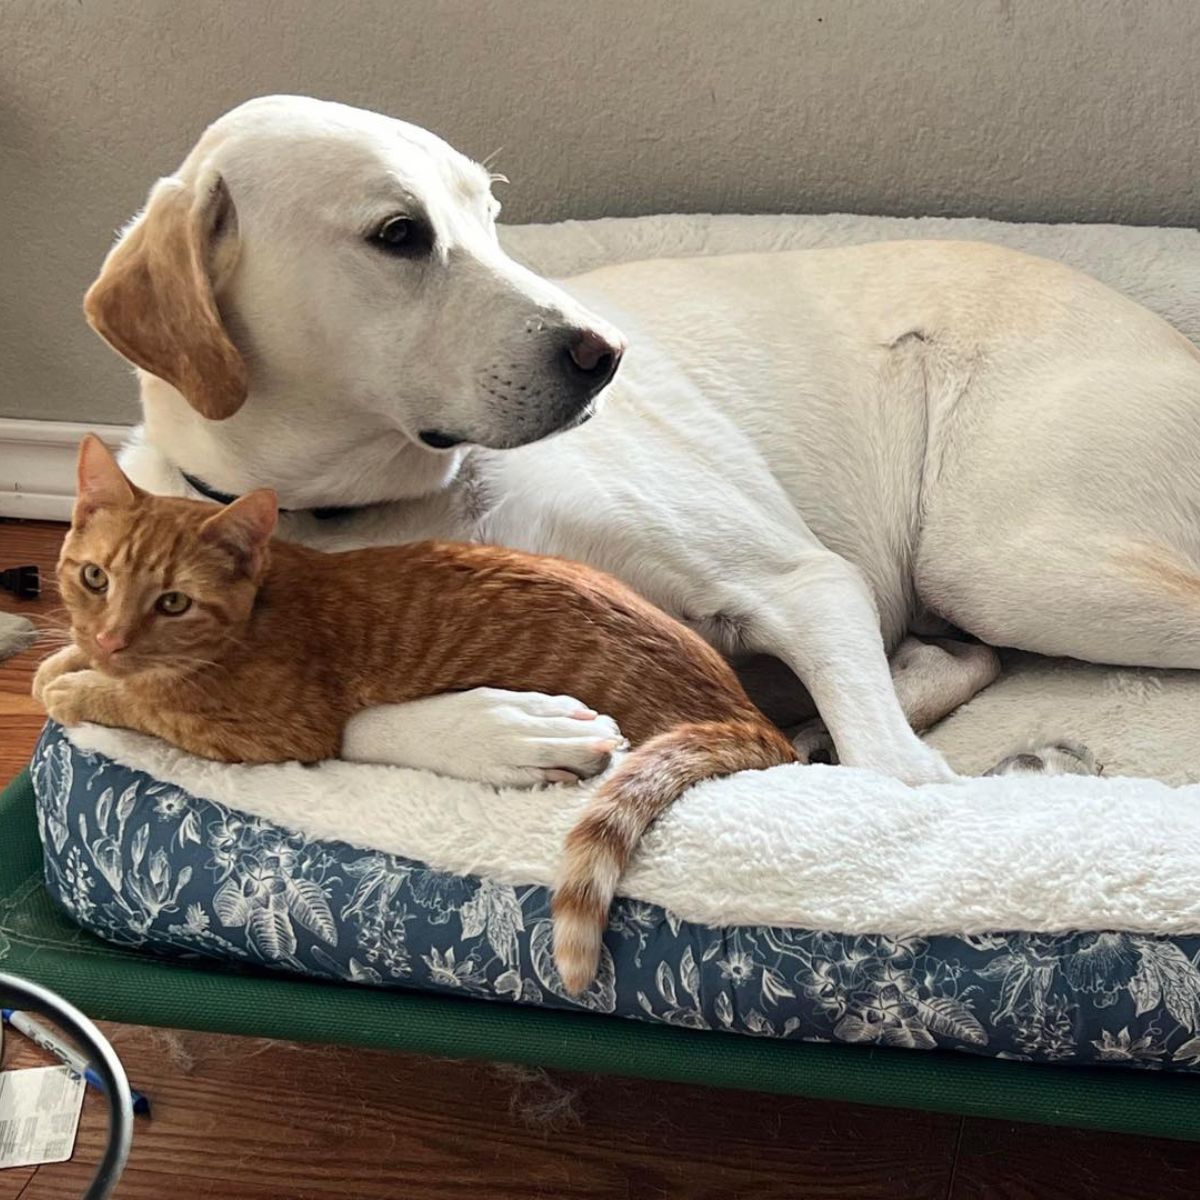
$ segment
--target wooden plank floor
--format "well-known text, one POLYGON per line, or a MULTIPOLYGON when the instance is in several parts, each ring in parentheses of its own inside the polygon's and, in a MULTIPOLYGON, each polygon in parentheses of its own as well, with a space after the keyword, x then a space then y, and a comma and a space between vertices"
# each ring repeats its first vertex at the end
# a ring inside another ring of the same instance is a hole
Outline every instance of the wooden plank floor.
MULTIPOLYGON (((138 1123, 129 1170, 116 1195, 123 1200, 372 1200, 479 1198, 488 1200, 921 1200, 1188 1200, 1200 1194, 1200 1145, 1143 1139, 605 1077, 543 1074, 408 1055, 113 1025, 105 1026, 135 1084, 153 1098, 154 1115, 138 1123)), ((89 1093, 75 1157, 69 1164, 0 1171, 0 1200, 77 1200, 97 1160, 103 1137, 104 1105, 89 1093)), ((43 648, 0 664, 0 782, 6 782, 26 761, 42 719, 27 690, 43 648)), ((63 530, 58 525, 0 522, 0 568, 35 561, 49 574, 63 530)), ((11 1030, 6 1038, 4 1067, 40 1065, 51 1060, 11 1030)), ((58 601, 21 602, 0 593, 0 610, 27 612, 44 621, 58 601)))
POLYGON ((0 662, 0 786, 6 784, 27 763, 31 746, 44 720, 44 713, 28 693, 36 665, 50 650, 57 637, 52 628, 63 619, 52 575, 65 526, 46 522, 0 521, 0 570, 35 563, 41 571, 43 596, 36 601, 20 600, 10 592, 0 591, 0 611, 23 614, 36 622, 45 632, 41 642, 23 653, 0 662))

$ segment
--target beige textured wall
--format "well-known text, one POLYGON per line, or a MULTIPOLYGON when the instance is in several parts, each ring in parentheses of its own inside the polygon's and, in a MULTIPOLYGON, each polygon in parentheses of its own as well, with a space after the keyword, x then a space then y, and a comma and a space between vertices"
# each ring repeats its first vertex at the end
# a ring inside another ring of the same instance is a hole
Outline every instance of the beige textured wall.
POLYGON ((479 157, 503 145, 499 165, 514 181, 505 191, 506 219, 517 221, 665 211, 848 211, 1196 225, 1200 217, 1200 1, 1192 0, 337 0, 0 0, 0 415, 124 422, 135 416, 132 381, 83 325, 78 302, 116 228, 138 207, 152 179, 174 167, 204 123, 244 98, 271 91, 300 91, 381 109, 430 127, 479 157))

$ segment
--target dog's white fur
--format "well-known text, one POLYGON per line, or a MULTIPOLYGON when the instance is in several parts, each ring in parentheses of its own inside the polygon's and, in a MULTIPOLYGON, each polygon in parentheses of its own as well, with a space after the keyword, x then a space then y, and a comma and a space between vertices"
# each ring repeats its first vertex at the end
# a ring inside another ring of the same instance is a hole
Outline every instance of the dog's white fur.
MULTIPOLYGON (((195 220, 174 236, 199 238, 220 315, 249 372, 248 396, 231 395, 227 420, 206 420, 165 380, 141 372, 145 426, 122 460, 137 482, 160 493, 190 494, 180 468, 229 493, 272 485, 286 507, 374 504, 335 522, 295 514, 283 532, 330 548, 433 536, 479 539, 582 559, 616 574, 732 654, 769 654, 785 663, 809 691, 845 762, 920 782, 948 777, 948 767, 909 728, 886 657, 915 623, 933 613, 990 643, 1119 664, 1200 668, 1200 354, 1162 320, 1085 276, 1048 262, 977 243, 886 243, 832 250, 634 263, 598 270, 556 287, 511 262, 497 246, 486 173, 428 132, 375 114, 302 98, 272 97, 242 105, 213 125, 126 235, 173 220, 157 197, 185 188, 195 220), (567 328, 587 328, 630 348, 596 420, 561 437, 534 441, 564 422, 546 337, 567 328), (381 220, 413 209, 426 214, 436 239, 423 261, 390 260, 368 242, 381 220), (415 439, 434 428, 482 448, 437 453, 415 439), (216 195, 230 210, 211 228, 203 218, 216 195)), ((365 715, 371 731, 353 747, 361 757, 406 762, 391 743, 439 747, 421 763, 456 772, 477 715, 524 702, 497 694, 437 699, 365 715)), ((153 301, 134 272, 120 273, 120 243, 99 279, 130 311, 153 301)), ((522 751, 499 753, 500 768, 530 767, 527 721, 522 751)), ((979 687, 995 673, 975 658, 964 668, 979 687)), ((572 740, 548 729, 537 753, 572 740)), ((566 749, 560 765, 587 772, 566 749)), ((460 773, 488 778, 478 760, 460 773)))

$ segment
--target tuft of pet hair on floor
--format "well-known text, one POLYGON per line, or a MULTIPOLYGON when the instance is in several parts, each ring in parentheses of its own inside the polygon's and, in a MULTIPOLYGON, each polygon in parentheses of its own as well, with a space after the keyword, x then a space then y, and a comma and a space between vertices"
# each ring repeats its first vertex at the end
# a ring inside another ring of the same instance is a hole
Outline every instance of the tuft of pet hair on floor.
POLYGON ((152 1044, 155 1050, 179 1075, 190 1075, 195 1068, 197 1058, 188 1048, 184 1036, 173 1030, 161 1028, 150 1028, 145 1031, 145 1035, 152 1044))
POLYGON ((579 1127, 582 1123, 582 1116, 579 1110, 581 1091, 578 1087, 569 1087, 560 1082, 545 1069, 518 1064, 494 1063, 491 1069, 496 1078, 512 1087, 508 1106, 511 1117, 531 1130, 550 1132, 579 1127))

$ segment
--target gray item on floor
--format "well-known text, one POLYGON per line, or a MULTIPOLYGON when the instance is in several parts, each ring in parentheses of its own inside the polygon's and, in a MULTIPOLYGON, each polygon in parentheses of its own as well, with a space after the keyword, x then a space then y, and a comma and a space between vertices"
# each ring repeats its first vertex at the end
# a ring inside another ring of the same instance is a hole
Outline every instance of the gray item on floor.
POLYGON ((0 612, 0 661, 15 655, 33 644, 37 635, 36 627, 27 618, 14 614, 0 612))

